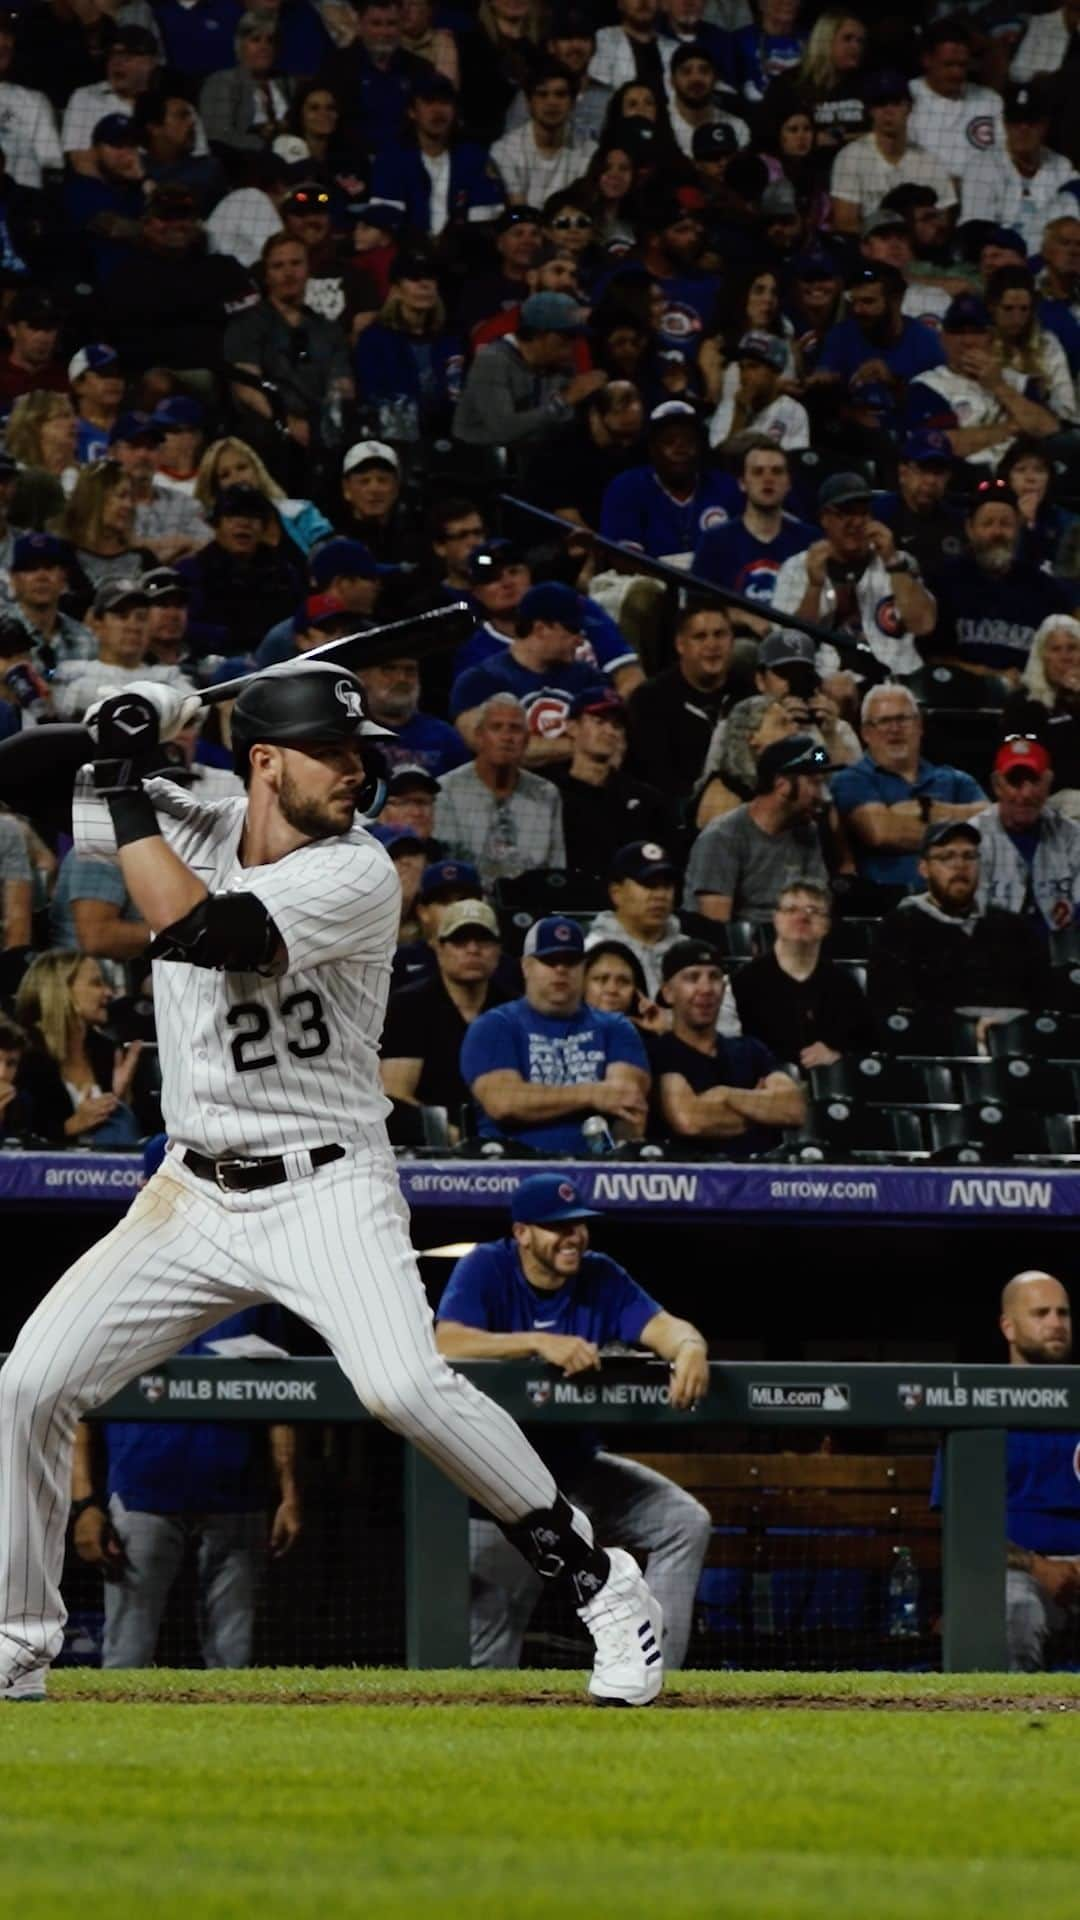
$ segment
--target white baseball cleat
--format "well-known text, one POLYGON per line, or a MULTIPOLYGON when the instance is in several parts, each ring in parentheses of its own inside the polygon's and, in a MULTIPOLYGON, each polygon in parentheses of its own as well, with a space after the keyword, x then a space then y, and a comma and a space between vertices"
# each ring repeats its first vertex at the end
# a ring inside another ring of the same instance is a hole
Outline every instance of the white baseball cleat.
POLYGON ((17 1676, 0 1689, 0 1702, 43 1702, 47 1697, 46 1687, 47 1667, 39 1667, 17 1676))
POLYGON ((610 1576, 598 1593, 577 1611, 594 1639, 596 1653, 588 1691, 598 1703, 645 1707, 657 1697, 663 1684, 662 1608, 650 1591, 632 1555, 620 1548, 609 1549, 610 1576))

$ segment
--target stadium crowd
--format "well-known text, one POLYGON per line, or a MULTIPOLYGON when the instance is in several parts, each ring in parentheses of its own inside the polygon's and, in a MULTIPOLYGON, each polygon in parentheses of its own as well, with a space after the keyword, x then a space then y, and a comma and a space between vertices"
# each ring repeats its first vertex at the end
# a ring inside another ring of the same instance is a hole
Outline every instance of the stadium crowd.
MULTIPOLYGON (((1004 5, 823 8, 801 0, 619 0, 587 7, 516 0, 95 0, 29 0, 0 17, 0 739, 81 716, 98 692, 148 675, 202 690, 363 627, 465 602, 471 617, 453 654, 411 645, 361 674, 372 716, 389 730, 389 801, 374 826, 402 878, 402 920, 382 1060, 396 1143, 564 1155, 623 1147, 746 1158, 816 1136, 825 1076, 918 1030, 920 1055, 986 1057, 1023 1014, 1073 1006, 1080 839, 1080 139, 1068 92, 1080 53, 1077 7, 1030 14, 1004 5)), ((132 1148, 158 1125, 147 930, 112 866, 74 854, 57 809, 0 813, 0 1129, 8 1142, 132 1148)), ((209 800, 234 792, 227 702, 209 707, 173 748, 172 775, 209 800)))

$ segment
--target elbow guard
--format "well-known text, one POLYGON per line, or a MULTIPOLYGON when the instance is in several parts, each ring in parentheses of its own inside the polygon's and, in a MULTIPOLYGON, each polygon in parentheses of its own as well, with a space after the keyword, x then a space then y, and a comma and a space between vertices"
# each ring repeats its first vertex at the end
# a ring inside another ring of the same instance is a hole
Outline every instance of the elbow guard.
POLYGON ((273 974, 281 938, 275 923, 261 901, 251 893, 241 892, 216 895, 210 894, 187 915, 161 932, 149 949, 149 958, 176 961, 212 970, 273 974))

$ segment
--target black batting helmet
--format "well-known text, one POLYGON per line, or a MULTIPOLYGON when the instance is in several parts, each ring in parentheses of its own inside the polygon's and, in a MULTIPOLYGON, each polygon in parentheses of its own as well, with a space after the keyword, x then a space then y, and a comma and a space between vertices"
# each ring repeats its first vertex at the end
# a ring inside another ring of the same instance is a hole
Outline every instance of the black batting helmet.
POLYGON ((361 681, 349 669, 314 660, 306 664, 283 663, 260 674, 239 693, 232 710, 231 735, 236 772, 246 777, 251 746, 259 742, 287 745, 307 742, 361 740, 369 781, 358 798, 357 811, 371 816, 378 812, 385 797, 386 763, 373 741, 394 736, 368 718, 361 681))

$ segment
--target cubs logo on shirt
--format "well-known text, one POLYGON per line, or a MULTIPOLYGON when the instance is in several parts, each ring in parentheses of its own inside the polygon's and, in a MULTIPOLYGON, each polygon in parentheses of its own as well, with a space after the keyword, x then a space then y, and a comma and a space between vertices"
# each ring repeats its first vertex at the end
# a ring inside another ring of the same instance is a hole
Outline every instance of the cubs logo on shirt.
POLYGON ((770 558, 758 557, 749 562, 737 573, 734 583, 735 590, 745 597, 767 604, 773 599, 780 563, 770 558))
POLYGON ((994 121, 991 116, 981 114, 974 117, 966 126, 965 137, 968 143, 977 150, 984 151, 993 147, 995 143, 995 132, 994 121))
POLYGON ((895 638, 905 632, 903 623, 896 606, 895 599, 890 595, 877 603, 874 615, 876 625, 882 633, 895 638))
POLYGON ((569 696, 552 689, 543 689, 532 696, 523 698, 530 733, 542 739, 557 739, 564 733, 569 711, 569 696))
POLYGON ((728 511, 721 506, 711 505, 705 509, 699 517, 698 526, 703 533, 727 523, 730 517, 728 511))
POLYGON ((665 306, 659 332, 675 345, 690 340, 703 331, 702 317, 694 308, 680 301, 670 301, 665 306))

